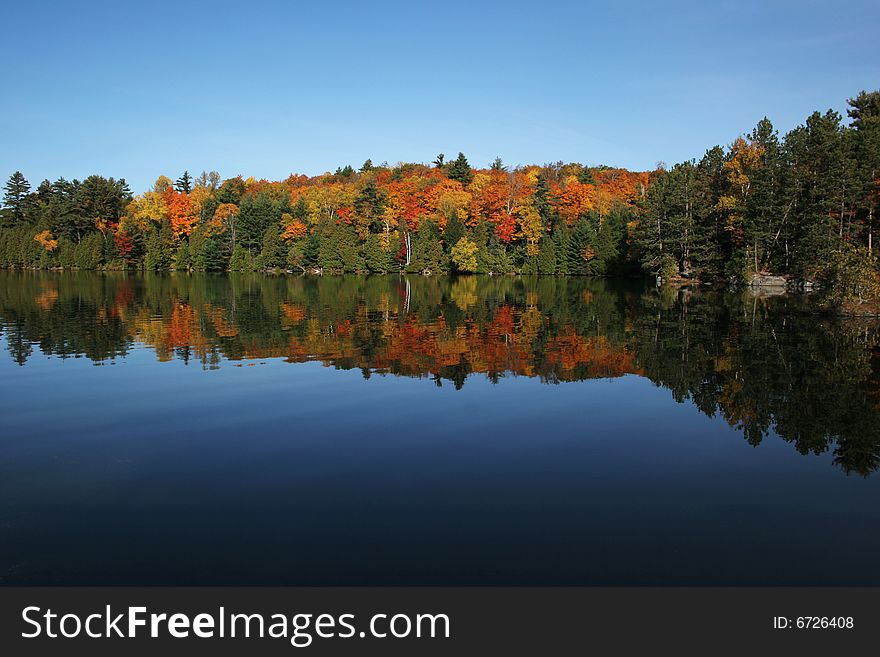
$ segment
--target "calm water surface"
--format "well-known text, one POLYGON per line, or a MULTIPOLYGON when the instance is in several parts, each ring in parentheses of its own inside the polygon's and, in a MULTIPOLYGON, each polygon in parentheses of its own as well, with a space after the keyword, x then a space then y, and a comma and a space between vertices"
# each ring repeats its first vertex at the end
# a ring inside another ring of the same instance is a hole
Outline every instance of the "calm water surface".
POLYGON ((880 584, 880 332, 873 322, 820 320, 800 312, 804 299, 757 299, 740 295, 660 292, 631 283, 570 279, 374 277, 309 278, 0 273, 0 584, 880 584))

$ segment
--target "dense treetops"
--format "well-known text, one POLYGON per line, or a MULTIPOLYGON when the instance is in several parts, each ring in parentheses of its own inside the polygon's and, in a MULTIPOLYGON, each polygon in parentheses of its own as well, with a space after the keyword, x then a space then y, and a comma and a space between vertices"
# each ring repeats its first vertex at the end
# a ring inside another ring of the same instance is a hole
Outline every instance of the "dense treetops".
POLYGON ((735 140, 726 150, 714 146, 700 161, 684 162, 658 174, 649 192, 635 235, 646 270, 669 276, 692 273, 704 278, 724 274, 737 277, 767 270, 811 278, 855 252, 869 258, 874 254, 877 206, 880 199, 880 92, 862 93, 849 101, 849 126, 836 111, 813 112, 804 123, 780 138, 769 120, 764 117, 750 133, 735 140))
POLYGON ((133 197, 125 181, 93 175, 83 181, 42 181, 34 191, 19 171, 6 183, 0 241, 0 266, 27 268, 64 268, 235 271, 278 269, 322 272, 452 272, 596 275, 642 271, 665 278, 740 278, 766 270, 810 278, 823 275, 841 282, 841 294, 861 296, 866 288, 863 280, 854 287, 837 270, 873 272, 875 218, 880 189, 880 92, 862 93, 849 101, 849 125, 835 111, 815 112, 802 124, 781 138, 767 118, 727 147, 711 147, 701 159, 645 172, 564 163, 509 168, 498 158, 486 169, 473 168, 463 153, 449 160, 442 153, 430 164, 375 165, 368 159, 357 171, 350 165, 316 177, 294 175, 277 182, 239 177, 224 180, 214 171, 193 177, 186 171, 175 182, 162 175, 147 192, 133 197))
POLYGON ((146 193, 133 197, 124 181, 93 176, 83 181, 43 181, 34 193, 18 171, 7 184, 5 226, 22 230, 8 237, 2 265, 23 267, 142 268, 149 270, 186 269, 206 270, 311 269, 326 272, 438 272, 454 270, 464 272, 604 273, 619 254, 618 247, 648 188, 650 175, 605 167, 589 168, 574 163, 507 169, 499 158, 487 169, 473 169, 462 153, 448 163, 442 154, 431 164, 374 165, 368 159, 357 172, 350 165, 317 177, 294 175, 277 182, 238 177, 222 181, 216 172, 204 172, 194 180, 187 171, 175 182, 162 175, 146 193), (561 250, 557 256, 550 244, 555 238, 561 250))

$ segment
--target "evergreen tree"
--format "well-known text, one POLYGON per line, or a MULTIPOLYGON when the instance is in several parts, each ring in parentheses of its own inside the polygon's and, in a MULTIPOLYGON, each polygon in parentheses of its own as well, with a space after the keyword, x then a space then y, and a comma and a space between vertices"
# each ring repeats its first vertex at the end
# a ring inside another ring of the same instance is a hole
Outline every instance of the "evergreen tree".
POLYGON ((309 221, 308 207, 304 198, 300 197, 295 205, 291 208, 290 213, 293 219, 294 219, 305 225, 308 225, 309 221))
POLYGON ((536 183, 535 190, 533 194, 534 206, 545 225, 550 227, 551 232, 555 231, 561 219, 553 206, 551 195, 551 190, 547 180, 543 175, 539 175, 536 183))
POLYGON ((378 187, 375 180, 369 180, 363 187, 354 201, 354 211, 358 234, 364 239, 369 232, 378 232, 382 230, 382 220, 385 196, 378 187))
POLYGON ((451 252, 452 247, 465 235, 465 228, 457 214, 453 214, 447 222, 443 234, 444 248, 447 253, 451 252))
POLYGON ((780 186, 782 163, 778 139, 771 122, 766 117, 757 124, 750 137, 750 143, 760 151, 759 165, 752 171, 749 179, 750 191, 746 204, 743 227, 744 233, 744 240, 750 253, 753 268, 756 272, 768 267, 773 256, 777 242, 774 238, 780 226, 780 222, 786 218, 780 186))
POLYGON ((677 274, 691 275, 693 270, 693 249, 696 232, 696 213, 698 196, 697 167, 693 162, 685 162, 661 173, 649 189, 644 206, 644 215, 637 227, 635 238, 640 248, 643 267, 647 272, 667 279, 677 274))
POLYGON ((172 267, 174 259, 174 238, 170 223, 164 219, 161 224, 152 226, 148 232, 145 241, 145 253, 144 266, 147 271, 167 271, 172 267))
POLYGON ((215 194, 203 199, 199 213, 199 224, 204 225, 211 221, 219 204, 218 203, 215 194))
POLYGON ((619 211, 613 209, 607 216, 594 218, 597 224, 595 243, 595 256, 591 263, 592 275, 608 275, 620 259, 620 245, 624 243, 625 227, 619 211))
POLYGON ((473 178, 473 172, 464 154, 460 152, 457 158, 446 165, 446 171, 447 175, 450 179, 455 180, 466 186, 470 183, 473 178))
POLYGON ((253 253, 260 247, 267 228, 274 223, 277 224, 281 213, 276 208, 275 204, 269 194, 264 191, 255 196, 249 195, 242 200, 237 224, 237 233, 238 243, 253 253))
POLYGON ((316 266, 328 273, 343 270, 344 264, 339 254, 338 248, 339 238, 339 227, 333 220, 322 217, 317 228, 318 241, 317 258, 316 266))
POLYGON ((174 260, 174 269, 181 271, 189 271, 194 268, 194 264, 191 255, 189 242, 184 239, 180 243, 177 249, 174 260))
POLYGON ((795 201, 792 213, 792 243, 791 266, 794 272, 809 277, 828 259, 843 237, 847 203, 855 191, 850 179, 851 171, 839 114, 830 110, 824 114, 813 112, 804 125, 796 128, 786 136, 787 157, 792 164, 795 201))
POLYGON ((539 251, 536 257, 536 273, 544 275, 554 275, 557 271, 557 262, 555 245, 555 241, 549 236, 545 236, 539 243, 539 251))
POLYGON ((874 253, 874 237, 878 200, 880 200, 880 91, 868 92, 862 91, 859 95, 848 101, 849 106, 848 115, 852 120, 853 137, 852 142, 857 175, 856 184, 857 208, 857 218, 864 226, 864 242, 870 257, 874 253))
POLYGON ((201 269, 208 272, 215 272, 224 271, 227 267, 227 263, 226 258, 216 239, 209 237, 202 242, 201 249, 201 269))
POLYGON ((90 232, 96 230, 94 219, 84 212, 79 194, 81 183, 77 180, 68 181, 63 178, 59 178, 52 185, 52 193, 45 205, 41 205, 39 214, 56 237, 65 237, 73 241, 78 242, 90 232))
POLYGON ((532 255, 527 254, 522 246, 518 246, 514 254, 514 261, 516 269, 516 272, 525 275, 533 275, 538 273, 538 260, 539 252, 532 255))
POLYGON ((25 177, 20 171, 16 171, 11 175, 4 188, 4 194, 3 201, 4 209, 3 213, 5 218, 11 222, 16 223, 24 221, 29 204, 30 196, 30 185, 25 177))
POLYGON ((571 274, 569 263, 570 237, 570 230, 564 222, 560 222, 553 234, 554 250, 556 257, 557 269, 556 273, 560 275, 567 275, 571 274))
POLYGON ((372 232, 366 239, 364 243, 364 260, 366 268, 371 272, 376 273, 387 273, 391 268, 391 259, 390 254, 383 246, 381 236, 372 232))
POLYGON ((264 269, 283 268, 287 263, 287 250, 280 236, 279 228, 277 224, 272 224, 265 229, 263 237, 261 252, 257 264, 257 269, 264 269))
POLYGON ((595 186, 596 182, 591 169, 584 167, 580 170, 577 176, 578 181, 584 184, 594 184, 595 186))
POLYGON ((236 244, 233 250, 229 265, 229 269, 230 271, 239 273, 250 272, 254 270, 254 262, 250 252, 240 244, 236 244))
POLYGON ((411 263, 407 270, 413 272, 422 272, 429 271, 433 273, 439 273, 446 269, 446 258, 441 244, 439 228, 435 222, 429 219, 423 219, 420 224, 418 230, 413 236, 412 245, 413 250, 411 263))
POLYGON ((203 227, 199 226, 185 239, 188 246, 190 265, 190 270, 195 271, 205 271, 205 267, 203 250, 204 242, 207 238, 203 227))
POLYGON ((245 187, 244 180, 240 176, 224 181, 216 193, 216 199, 219 204, 229 203, 237 205, 240 205, 242 197, 245 191, 245 187))
POLYGON ((90 175, 76 188, 72 201, 75 207, 75 212, 85 219, 82 233, 90 232, 96 230, 99 224, 108 227, 119 223, 126 211, 127 206, 132 198, 131 191, 124 179, 105 178, 97 175, 90 175))
POLYGON ((313 232, 306 237, 303 241, 302 247, 302 267, 319 267, 320 242, 320 238, 317 232, 313 232))
POLYGON ((366 271, 366 266, 358 237, 353 227, 346 224, 342 224, 336 227, 337 240, 336 247, 339 258, 342 264, 343 271, 350 273, 356 273, 366 271))
POLYGON ((481 254, 478 250, 478 262, 483 266, 478 266, 478 271, 484 271, 488 273, 501 274, 512 273, 515 268, 512 255, 494 232, 488 235, 485 248, 481 250, 481 254))
POLYGON ((726 182, 724 175, 725 156, 722 147, 716 146, 706 152, 696 167, 694 203, 696 207, 691 248, 692 265, 701 277, 708 279, 719 277, 723 272, 723 266, 732 251, 729 236, 722 222, 718 207, 719 198, 723 195, 726 182))
POLYGON ((192 189, 192 179, 188 171, 184 171, 183 175, 175 181, 175 187, 178 192, 184 193, 188 194, 192 189))
POLYGON ((583 216, 573 228, 571 232, 567 251, 568 273, 572 275, 589 275, 594 273, 593 262, 596 256, 595 249, 596 235, 595 230, 589 218, 583 216))
POLYGON ((494 270, 494 261, 489 248, 490 237, 492 233, 490 225, 485 220, 479 220, 472 232, 468 239, 476 245, 477 249, 476 260, 477 258, 477 265, 475 273, 487 273, 494 270))

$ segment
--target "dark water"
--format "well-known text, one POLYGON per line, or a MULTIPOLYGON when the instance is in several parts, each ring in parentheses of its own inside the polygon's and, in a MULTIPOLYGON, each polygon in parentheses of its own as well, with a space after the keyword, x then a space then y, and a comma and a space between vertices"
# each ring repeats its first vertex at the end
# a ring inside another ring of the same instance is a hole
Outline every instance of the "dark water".
POLYGON ((877 325, 857 321, 829 322, 799 312, 803 299, 759 300, 747 296, 658 292, 635 284, 571 279, 372 277, 315 279, 0 273, 0 583, 16 584, 880 584, 880 343, 877 325))

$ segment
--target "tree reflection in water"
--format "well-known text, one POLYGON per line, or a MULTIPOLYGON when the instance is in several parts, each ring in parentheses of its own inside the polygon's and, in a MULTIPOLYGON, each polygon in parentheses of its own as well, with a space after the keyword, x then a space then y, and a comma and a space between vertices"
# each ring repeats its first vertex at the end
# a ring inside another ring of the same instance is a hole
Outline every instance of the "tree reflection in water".
POLYGON ((808 300, 799 297, 760 299, 744 294, 658 290, 630 282, 555 277, 298 277, 0 272, 0 324, 11 359, 24 367, 36 350, 56 357, 86 357, 98 364, 114 361, 145 345, 161 361, 177 359, 211 370, 246 359, 282 358, 291 363, 317 361, 341 369, 360 369, 366 379, 375 375, 426 377, 461 388, 470 374, 482 375, 497 383, 507 376, 536 377, 548 384, 632 375, 642 376, 667 389, 678 403, 690 399, 704 414, 721 416, 755 446, 773 431, 803 454, 833 451, 835 464, 848 473, 870 474, 880 465, 880 345, 877 322, 821 319, 804 311, 808 300))

